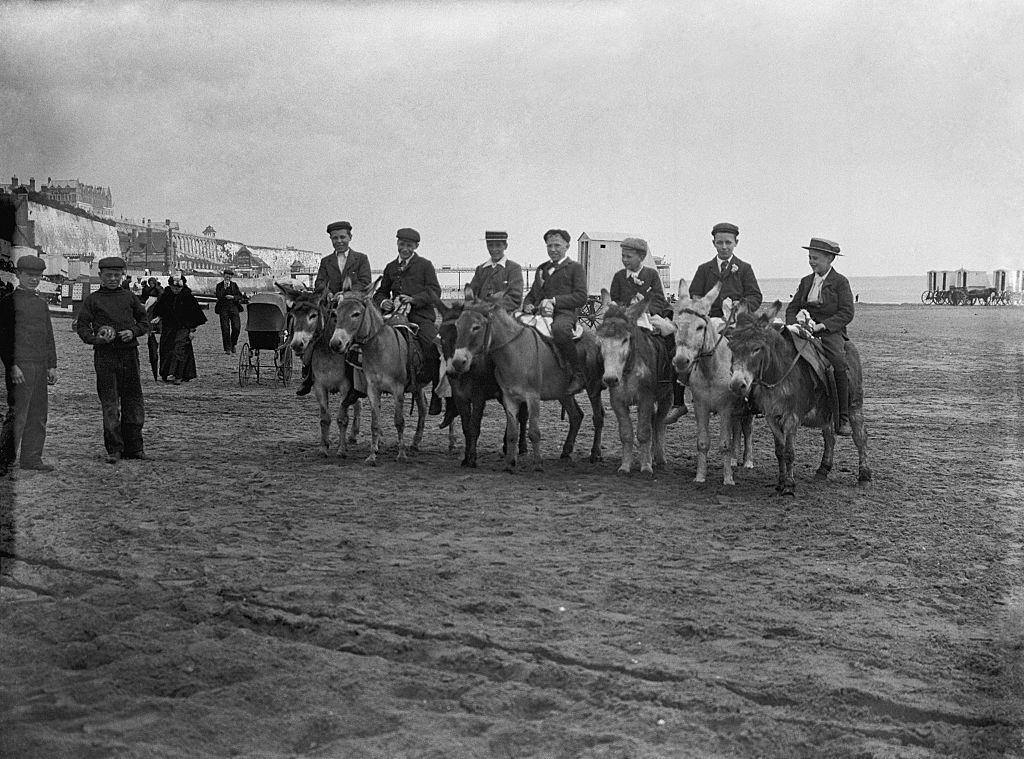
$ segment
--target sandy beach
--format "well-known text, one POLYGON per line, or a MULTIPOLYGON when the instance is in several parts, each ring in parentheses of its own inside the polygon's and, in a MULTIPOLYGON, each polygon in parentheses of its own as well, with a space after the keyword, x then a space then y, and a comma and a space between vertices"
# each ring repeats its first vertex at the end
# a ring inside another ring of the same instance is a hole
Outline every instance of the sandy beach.
POLYGON ((272 381, 240 388, 236 356, 223 355, 216 322, 196 334, 199 379, 179 387, 153 381, 144 369, 148 461, 105 465, 91 351, 70 330, 70 319, 56 319, 60 380, 51 392, 46 458, 58 467, 53 474, 30 472, 0 483, 4 517, 0 620, 0 755, 7 757, 418 757, 1024 757, 1024 309, 861 305, 851 329, 865 362, 865 410, 874 483, 856 487, 856 449, 841 438, 829 482, 814 482, 821 436, 807 429, 798 437, 797 498, 776 496, 774 445, 761 419, 755 424, 756 468, 737 470, 737 486, 724 488, 716 455, 705 487, 693 484, 696 455, 692 415, 669 430, 667 467, 653 480, 615 477, 619 454, 615 418, 608 407, 603 463, 586 463, 592 433, 587 415, 572 466, 557 460, 565 428, 554 403, 544 404, 545 472, 506 475, 499 455, 503 416, 493 404, 485 417, 479 470, 464 470, 435 418, 411 464, 398 466, 390 449, 377 469, 364 466, 370 420, 349 457, 320 456, 316 402, 272 381))

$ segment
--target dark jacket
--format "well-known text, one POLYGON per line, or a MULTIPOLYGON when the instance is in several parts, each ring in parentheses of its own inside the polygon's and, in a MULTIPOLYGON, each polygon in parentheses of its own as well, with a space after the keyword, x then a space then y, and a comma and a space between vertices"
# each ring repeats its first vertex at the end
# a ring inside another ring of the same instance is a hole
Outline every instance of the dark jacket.
POLYGON ((161 319, 162 332, 166 333, 171 330, 186 329, 193 329, 205 323, 207 318, 190 289, 185 285, 176 295, 169 286, 164 291, 158 299, 153 308, 153 314, 161 319))
POLYGON ((733 256, 729 269, 723 277, 720 270, 720 261, 717 257, 699 266, 689 287, 690 298, 702 298, 721 280, 722 284, 720 292, 710 309, 709 316, 722 318, 722 301, 726 298, 731 298, 735 303, 744 302, 749 310, 753 311, 760 307, 763 297, 752 268, 749 264, 733 256))
POLYGON ((846 327, 854 317, 854 299, 848 279, 831 268, 822 284, 819 303, 811 304, 806 300, 814 281, 813 273, 801 279, 797 292, 786 310, 786 324, 795 324, 798 312, 802 309, 806 309, 814 321, 825 325, 828 333, 847 335, 846 327))
POLYGON ((433 325, 436 319, 435 304, 439 302, 441 290, 432 262, 414 253, 404 268, 398 258, 388 263, 384 270, 380 285, 373 296, 374 301, 379 307, 383 300, 405 295, 411 296, 412 301, 408 317, 411 322, 420 325, 428 324, 433 325))
POLYGON ((55 343, 48 306, 43 296, 18 287, 13 293, 5 293, 0 299, 0 360, 8 371, 15 365, 30 362, 44 363, 48 369, 57 367, 55 343))
POLYGON ((217 284, 215 291, 216 299, 215 314, 225 314, 240 313, 244 308, 244 297, 238 285, 233 281, 226 284, 223 280, 217 284), (227 299, 228 294, 234 297, 232 299, 227 299))
POLYGON ((371 283, 371 270, 367 255, 349 248, 343 272, 338 266, 337 255, 333 253, 322 258, 314 284, 314 289, 326 288, 332 295, 341 290, 346 277, 350 278, 352 290, 362 292, 368 291, 371 283))
POLYGON ((572 314, 574 318, 578 317, 579 309, 586 303, 588 296, 587 290, 586 273, 582 265, 566 257, 557 267, 550 260, 537 267, 534 282, 530 291, 524 300, 524 305, 538 306, 543 299, 554 299, 554 310, 556 314, 560 312, 572 314))
POLYGON ((477 298, 485 298, 491 294, 504 291, 503 304, 507 311, 513 311, 519 309, 523 303, 524 280, 522 266, 506 258, 503 265, 495 266, 490 262, 478 266, 470 283, 471 288, 477 298))
POLYGON ((655 269, 648 267, 643 267, 634 276, 624 268, 615 273, 611 282, 610 293, 611 300, 622 307, 627 307, 632 304, 637 295, 641 295, 641 300, 648 303, 648 313, 663 316, 669 311, 660 276, 655 269), (636 279, 640 280, 639 284, 636 279))
POLYGON ((97 351, 133 350, 137 348, 137 338, 149 331, 149 323, 144 305, 135 295, 120 288, 113 289, 102 287, 88 294, 83 301, 77 317, 77 333, 85 343, 94 345, 97 351), (111 343, 96 343, 96 333, 101 326, 112 326, 116 332, 131 329, 136 339, 126 342, 116 339, 111 343))

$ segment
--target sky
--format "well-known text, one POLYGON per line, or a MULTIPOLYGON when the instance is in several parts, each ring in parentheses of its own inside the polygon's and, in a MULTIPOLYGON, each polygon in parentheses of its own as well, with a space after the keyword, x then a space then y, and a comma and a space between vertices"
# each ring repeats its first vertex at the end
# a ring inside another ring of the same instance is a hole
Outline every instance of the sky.
POLYGON ((551 227, 596 237, 640 236, 672 263, 672 277, 691 277, 698 264, 714 255, 709 229, 726 220, 741 228, 736 255, 751 262, 760 278, 799 277, 809 272, 804 247, 812 236, 837 241, 843 253, 835 268, 848 275, 922 275, 933 269, 1024 269, 1024 3, 1013 1, 694 2, 412 2, 314 3, 242 2, 0 3, 0 177, 78 179, 112 189, 116 215, 174 221, 196 233, 213 224, 219 237, 247 243, 331 252, 325 225, 347 219, 354 227, 352 247, 368 254, 375 269, 395 256, 395 230, 411 225, 422 233, 419 252, 439 266, 472 266, 486 260, 485 229, 509 232, 509 257, 527 265, 546 260, 542 234, 551 227))

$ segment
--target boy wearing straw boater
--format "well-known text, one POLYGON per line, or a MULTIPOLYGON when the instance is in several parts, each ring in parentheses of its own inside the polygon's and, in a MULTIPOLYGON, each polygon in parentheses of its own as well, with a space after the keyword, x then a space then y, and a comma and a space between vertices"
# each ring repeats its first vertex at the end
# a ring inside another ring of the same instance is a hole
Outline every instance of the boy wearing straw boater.
POLYGON ((85 297, 77 321, 77 333, 83 341, 94 346, 94 362, 98 394, 102 407, 106 462, 115 464, 122 459, 149 459, 144 450, 142 432, 144 416, 137 338, 147 333, 149 325, 144 305, 134 294, 119 287, 127 264, 121 257, 107 257, 99 260, 100 288, 85 297))
POLYGON ((855 307, 853 294, 848 279, 836 271, 832 265, 836 257, 841 256, 839 244, 822 238, 811 238, 809 246, 802 246, 808 253, 808 260, 812 273, 801 279, 797 292, 788 306, 785 315, 787 324, 795 324, 799 319, 800 312, 805 310, 814 323, 812 329, 814 335, 820 339, 823 350, 832 365, 838 399, 840 425, 836 431, 838 435, 849 436, 853 434, 849 418, 849 383, 846 354, 847 326, 853 319, 855 307))
POLYGON ((13 466, 20 450, 20 468, 24 470, 52 471, 54 467, 42 460, 48 412, 48 385, 57 382, 55 342, 47 302, 36 292, 45 268, 45 260, 33 255, 23 255, 16 261, 16 271, 19 283, 17 289, 0 299, 0 358, 4 364, 8 407, 0 433, 0 476, 6 475, 13 466))

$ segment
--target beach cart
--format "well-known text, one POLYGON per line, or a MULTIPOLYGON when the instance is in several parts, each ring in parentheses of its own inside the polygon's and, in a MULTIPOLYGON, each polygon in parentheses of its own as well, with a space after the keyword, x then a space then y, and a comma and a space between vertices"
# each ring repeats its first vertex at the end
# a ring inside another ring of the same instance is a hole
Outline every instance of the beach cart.
POLYGON ((240 387, 254 382, 260 383, 263 372, 269 371, 272 364, 275 380, 285 385, 289 384, 292 373, 292 353, 287 326, 287 307, 283 297, 275 293, 258 293, 250 298, 246 308, 247 319, 246 326, 248 341, 243 343, 239 356, 238 374, 240 387))

